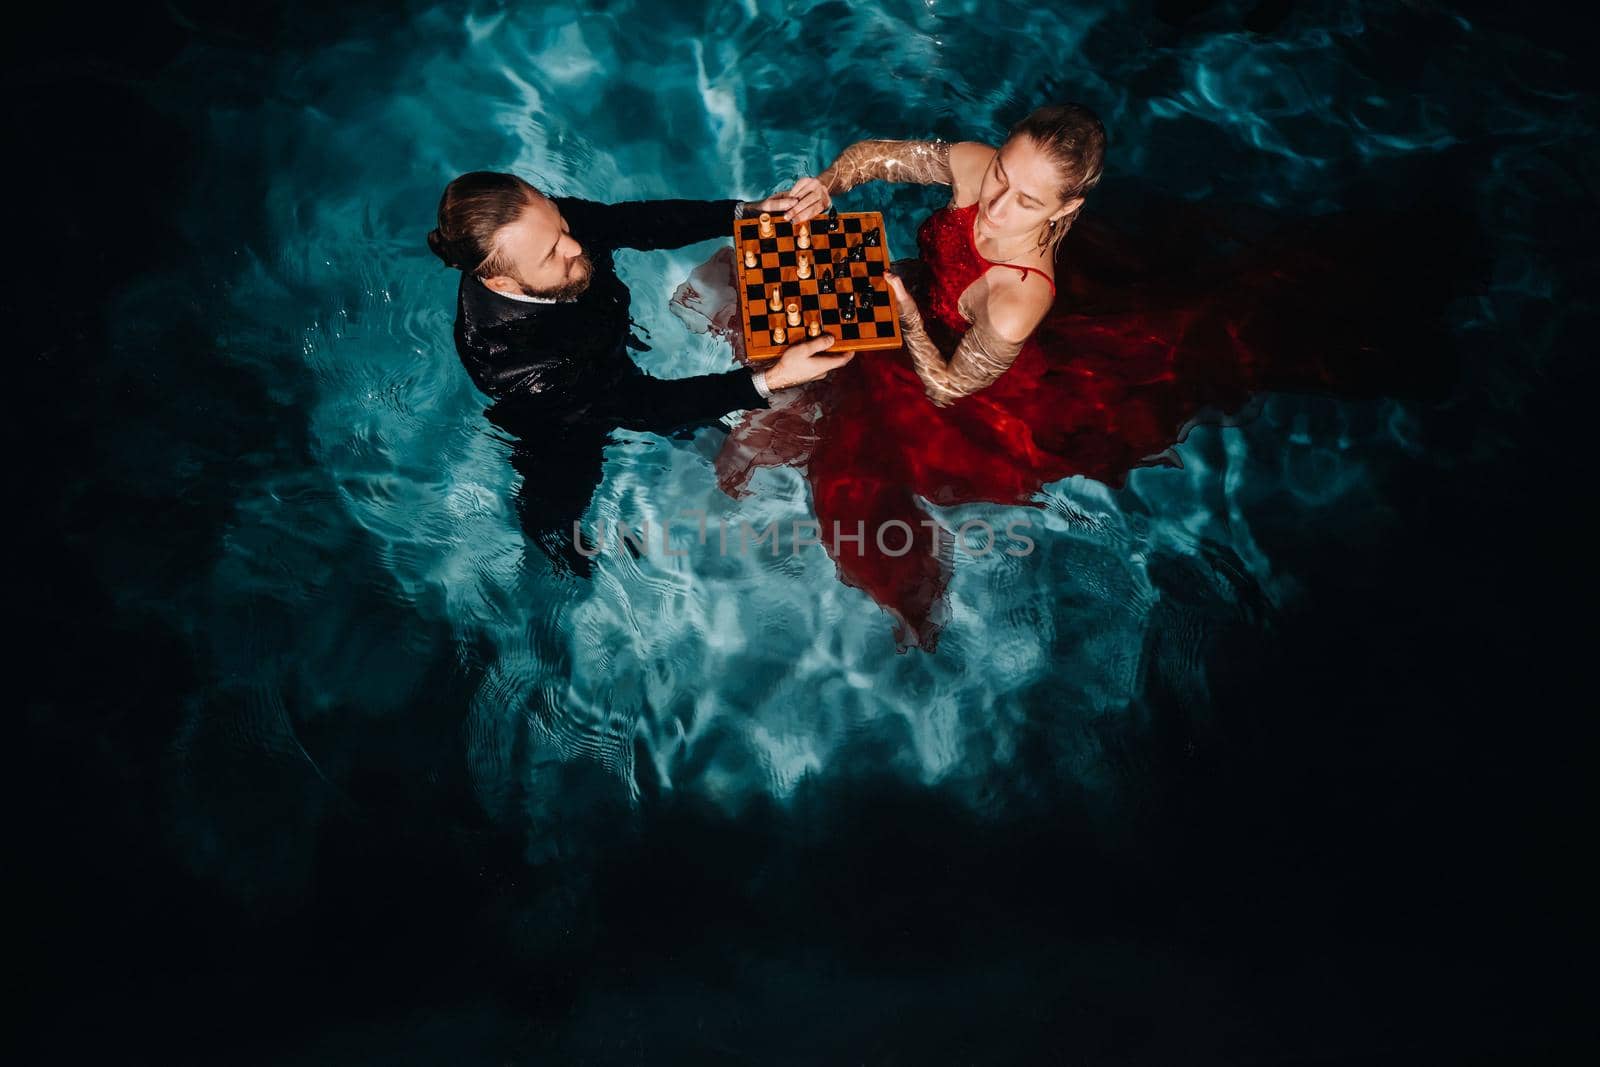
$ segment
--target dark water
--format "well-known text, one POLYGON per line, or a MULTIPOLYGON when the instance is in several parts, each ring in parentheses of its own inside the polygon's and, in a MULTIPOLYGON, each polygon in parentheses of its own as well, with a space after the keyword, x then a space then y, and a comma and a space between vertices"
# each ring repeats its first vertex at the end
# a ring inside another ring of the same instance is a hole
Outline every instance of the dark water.
MULTIPOLYGON (((1147 480, 1116 496, 1068 487, 1149 536, 1140 624, 1095 643, 1107 617, 1080 583, 1044 586, 1045 666, 984 717, 983 637, 951 638, 963 758, 929 757, 927 721, 869 715, 804 778, 726 792, 711 786, 754 765, 730 732, 662 782, 624 733, 630 788, 619 788, 618 759, 539 760, 526 736, 486 745, 483 710, 525 683, 503 634, 531 622, 526 649, 604 688, 603 710, 661 681, 584 659, 567 613, 533 604, 476 556, 477 584, 504 599, 468 608, 412 578, 453 557, 348 519, 370 472, 328 441, 329 412, 370 383, 328 376, 304 329, 371 283, 278 269, 302 285, 250 288, 240 255, 305 256, 317 243, 285 243, 284 218, 340 227, 333 174, 365 147, 316 130, 327 114, 368 136, 387 121, 376 86, 430 98, 407 78, 453 8, 121 13, 35 12, 10 44, 14 267, 6 288, 19 398, 8 430, 20 460, 13 521, 23 723, 14 860, 29 1063, 111 1054, 132 1062, 365 1063, 1304 1063, 1549 1060, 1576 1047, 1587 990, 1580 881, 1590 565, 1583 515, 1595 225, 1592 76, 1558 17, 1416 6, 1162 5, 1091 18, 1040 13, 1035 33, 1083 34, 1079 54, 1141 72, 1117 91, 1193 104, 1179 135, 1141 137, 1127 180, 1224 173, 1286 210, 1324 210, 1358 175, 1315 173, 1318 92, 1378 124, 1351 87, 1405 115, 1406 144, 1368 138, 1397 197, 1428 186, 1470 215, 1489 270, 1479 298, 1457 306, 1459 380, 1425 403, 1272 401, 1259 423, 1191 441, 1183 480, 1147 480), (1192 524, 1209 546, 1227 520, 1248 530, 1249 558, 1177 552, 1161 535, 1192 524), (1268 72, 1303 70, 1316 91, 1247 92, 1272 49, 1268 72), (1358 22, 1357 45, 1320 64, 1297 47, 1358 22), (1178 92, 1207 63, 1221 73, 1212 95, 1178 92), (1219 504, 1231 468, 1246 487, 1219 504), (327 182, 293 181, 286 159, 327 182)), ((424 229, 402 213, 414 198, 391 198, 357 228, 378 257, 389 234, 424 229)), ((878 691, 915 705, 923 692, 894 653, 864 667, 878 691)), ((1019 100, 1105 82, 1040 72, 1006 84, 1019 100)), ((709 40, 705 19, 677 10, 648 25, 709 40)), ((725 693, 739 679, 689 674, 666 688, 725 693)), ((471 396, 429 396, 463 427, 471 396)), ((395 142, 451 143, 420 125, 395 142)), ((524 15, 548 31, 568 13, 524 15)))

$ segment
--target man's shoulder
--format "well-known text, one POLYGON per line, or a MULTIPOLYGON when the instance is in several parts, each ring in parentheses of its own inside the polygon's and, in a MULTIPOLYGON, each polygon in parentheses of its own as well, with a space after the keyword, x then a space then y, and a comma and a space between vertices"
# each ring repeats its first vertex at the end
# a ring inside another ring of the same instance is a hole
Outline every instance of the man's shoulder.
POLYGON ((529 324, 538 319, 543 306, 537 303, 511 300, 496 293, 475 277, 463 272, 458 292, 457 313, 457 328, 470 332, 485 332, 529 324))

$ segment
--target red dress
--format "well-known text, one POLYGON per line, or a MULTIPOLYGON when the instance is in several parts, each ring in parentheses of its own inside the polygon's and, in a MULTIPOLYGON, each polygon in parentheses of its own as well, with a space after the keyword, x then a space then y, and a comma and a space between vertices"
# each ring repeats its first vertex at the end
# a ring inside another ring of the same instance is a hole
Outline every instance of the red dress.
MULTIPOLYGON (((906 352, 865 353, 779 408, 752 412, 727 440, 717 460, 719 485, 731 495, 743 495, 755 467, 787 464, 805 468, 823 541, 845 582, 868 592, 893 618, 899 647, 934 648, 946 619, 945 593, 951 576, 953 533, 934 525, 920 500, 943 506, 974 502, 1037 506, 1036 495, 1045 484, 1080 474, 1120 487, 1133 467, 1178 463, 1173 448, 1198 419, 1234 416, 1259 390, 1374 392, 1394 377, 1375 339, 1387 319, 1373 312, 1392 282, 1373 263, 1385 226, 1330 219, 1303 225, 1290 237, 1256 242, 1218 262, 1199 263, 1183 249, 1224 243, 1202 209, 1184 205, 1178 222, 1143 245, 1081 221, 1065 240, 1055 305, 1008 370, 990 387, 941 409, 929 400, 906 352), (901 553, 906 535, 896 526, 878 544, 874 531, 897 519, 915 534, 913 550, 901 553), (863 542, 831 540, 835 526, 842 535, 865 531, 863 542)), ((972 237, 975 206, 936 210, 917 233, 926 279, 913 285, 929 334, 947 354, 969 324, 957 309, 962 292, 988 270, 1020 270, 982 259, 972 237)), ((997 516, 995 552, 1013 545, 997 516)), ((977 551, 987 540, 975 532, 967 544, 977 551)))

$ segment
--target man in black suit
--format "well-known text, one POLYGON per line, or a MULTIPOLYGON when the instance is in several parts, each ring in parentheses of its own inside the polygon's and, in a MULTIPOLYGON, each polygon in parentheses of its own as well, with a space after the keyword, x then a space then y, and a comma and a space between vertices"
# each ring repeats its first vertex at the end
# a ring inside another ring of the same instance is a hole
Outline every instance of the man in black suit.
POLYGON ((764 371, 738 369, 680 379, 658 379, 639 370, 626 349, 649 350, 633 333, 629 291, 614 272, 613 251, 620 246, 646 250, 674 248, 730 234, 733 221, 747 213, 817 210, 813 181, 762 202, 665 200, 607 205, 573 198, 547 196, 513 174, 474 171, 451 181, 440 201, 438 227, 428 235, 429 246, 445 264, 461 271, 454 336, 459 357, 478 387, 495 400, 485 415, 515 437, 511 461, 524 480, 516 504, 526 534, 558 565, 587 576, 590 559, 579 550, 574 527, 601 478, 603 447, 616 427, 665 433, 682 432, 714 421, 731 411, 767 405, 771 392, 810 382, 850 360, 853 354, 821 355, 834 339, 828 336, 794 345, 764 371))

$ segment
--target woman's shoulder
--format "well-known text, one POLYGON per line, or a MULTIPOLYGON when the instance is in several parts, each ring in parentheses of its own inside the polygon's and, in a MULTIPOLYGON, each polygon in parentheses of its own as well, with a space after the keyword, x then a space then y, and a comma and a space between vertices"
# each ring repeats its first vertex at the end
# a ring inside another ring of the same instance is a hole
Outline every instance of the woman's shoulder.
POLYGON ((949 160, 952 177, 953 204, 958 207, 965 207, 976 202, 983 176, 998 150, 994 147, 978 142, 956 142, 950 146, 949 160))
POLYGON ((1047 258, 1037 264, 1030 255, 1025 262, 1010 262, 991 266, 986 274, 988 286, 985 305, 992 326, 1001 336, 1020 341, 1029 336, 1047 314, 1055 299, 1053 264, 1047 258))

